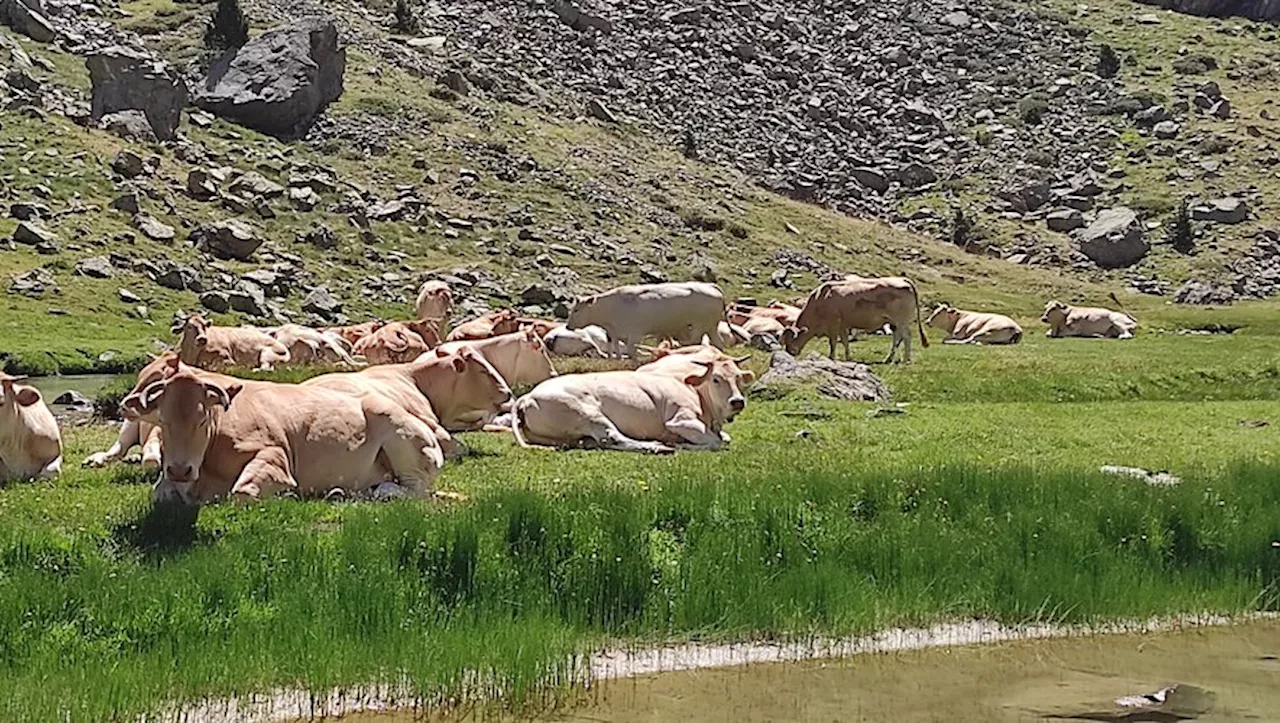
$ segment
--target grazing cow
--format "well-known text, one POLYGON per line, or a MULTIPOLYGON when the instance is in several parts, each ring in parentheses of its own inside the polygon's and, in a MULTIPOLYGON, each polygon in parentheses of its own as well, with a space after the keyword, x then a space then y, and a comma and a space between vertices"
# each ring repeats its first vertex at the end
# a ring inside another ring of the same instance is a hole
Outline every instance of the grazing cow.
POLYGON ((1010 317, 998 314, 963 311, 943 303, 927 318, 926 325, 946 331, 948 336, 943 342, 949 344, 1016 344, 1022 339, 1023 329, 1010 317))
POLYGON ((531 326, 523 330, 483 340, 470 342, 447 342, 438 348, 446 352, 457 353, 468 346, 484 357, 504 379, 509 387, 534 385, 557 375, 547 352, 546 344, 531 326))
POLYGON ((1125 313, 1102 308, 1069 306, 1053 299, 1047 304, 1041 320, 1050 326, 1047 336, 1052 338, 1079 337, 1131 339, 1137 326, 1137 320, 1125 313))
POLYGON ((438 319, 442 325, 446 323, 453 313, 453 300, 451 290, 446 282, 435 280, 429 280, 422 284, 418 293, 415 306, 418 319, 438 319))
POLYGON ((457 450, 448 432, 479 429, 511 401, 511 391, 504 379, 485 358, 470 348, 464 347, 453 353, 438 349, 409 363, 370 367, 356 373, 335 373, 323 375, 304 382, 303 386, 319 386, 351 394, 379 394, 387 396, 431 426, 447 452, 457 450))
POLYGON ((512 333, 519 330, 519 313, 513 309, 503 309, 488 313, 484 315, 461 324, 448 335, 447 341, 462 341, 487 339, 496 336, 512 333))
POLYGON ((290 363, 303 365, 321 363, 357 366, 355 361, 339 341, 340 337, 308 327, 295 324, 287 324, 271 330, 267 333, 288 349, 290 354, 290 363))
POLYGON ((661 339, 673 338, 682 343, 694 343, 705 335, 719 343, 718 326, 725 318, 725 303, 723 294, 715 284, 690 282, 624 286, 600 294, 579 298, 571 311, 567 325, 572 330, 594 325, 604 328, 613 344, 615 353, 624 349, 627 357, 636 359, 636 346, 650 336, 661 339))
POLYGON ((610 344, 608 336, 603 328, 592 325, 577 329, 570 329, 565 325, 560 325, 548 332, 544 340, 550 352, 556 356, 577 357, 605 357, 610 344))
POLYGON ((373 320, 355 325, 343 327, 335 327, 324 330, 326 334, 335 334, 339 336, 352 346, 357 343, 362 339, 377 331, 387 324, 382 320, 373 320))
POLYGON ((322 495, 337 487, 354 494, 372 489, 381 494, 403 491, 415 496, 428 496, 444 459, 434 434, 425 423, 382 395, 357 396, 318 387, 241 380, 176 364, 171 374, 144 389, 138 401, 140 415, 157 418, 165 439, 161 480, 152 494, 157 501, 204 502, 231 496, 253 498, 289 490, 304 495, 322 495), (395 480, 401 488, 383 486, 395 480))
POLYGON ((829 340, 829 355, 834 361, 837 341, 843 341, 846 361, 851 358, 849 343, 853 331, 878 329, 887 324, 892 328, 893 342, 885 363, 895 360, 899 346, 905 343, 904 361, 910 362, 912 343, 910 329, 913 315, 923 347, 929 344, 921 323, 916 289, 909 280, 895 277, 851 279, 822 283, 809 297, 795 324, 784 332, 782 341, 788 353, 797 357, 811 338, 824 335, 829 340))
POLYGON ((722 432, 724 425, 745 408, 745 400, 734 374, 715 364, 700 364, 698 372, 681 378, 656 373, 621 371, 561 376, 543 383, 516 401, 511 425, 519 445, 570 446, 587 441, 606 449, 637 452, 668 453, 679 447, 698 449, 719 449, 728 440, 722 432))
POLYGON ((368 363, 372 365, 407 363, 440 344, 438 321, 428 319, 409 322, 391 322, 357 342, 354 348, 355 355, 363 356, 368 363))
POLYGON ((0 482, 11 479, 52 478, 60 473, 62 461, 62 448, 59 427, 53 414, 44 402, 41 393, 33 387, 17 384, 26 377, 16 377, 0 372, 0 482))
POLYGON ((269 371, 275 364, 287 364, 291 359, 289 351, 285 346, 261 330, 245 327, 220 327, 211 325, 201 316, 193 315, 185 320, 179 344, 179 359, 185 364, 212 371, 238 366, 269 371))
POLYGON ((151 384, 164 378, 176 368, 174 362, 178 357, 176 353, 169 351, 150 361, 140 372, 135 386, 120 402, 119 408, 125 418, 116 440, 108 450, 90 455, 81 464, 86 467, 102 467, 119 460, 135 445, 142 445, 142 465, 150 467, 159 467, 162 457, 162 436, 159 427, 149 420, 142 419, 137 415, 138 401, 142 391, 151 384))

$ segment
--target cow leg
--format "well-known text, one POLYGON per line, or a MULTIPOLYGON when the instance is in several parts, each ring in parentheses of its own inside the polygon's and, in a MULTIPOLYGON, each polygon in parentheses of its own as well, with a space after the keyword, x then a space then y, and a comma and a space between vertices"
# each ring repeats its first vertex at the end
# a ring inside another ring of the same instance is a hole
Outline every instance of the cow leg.
POLYGON ((287 468, 287 457, 283 449, 276 447, 268 447, 259 451, 241 472, 231 490, 231 495, 239 500, 258 499, 264 494, 269 494, 280 489, 295 489, 299 486, 287 468))
POLYGON ((597 434, 589 435, 600 444, 601 448, 621 451, 660 454, 674 453, 674 448, 657 442, 631 439, 625 435, 610 422, 605 422, 608 426, 597 434))
POLYGON ((0 484, 8 480, 13 474, 9 469, 2 458, 0 458, 0 484))
MULTIPOLYGON (((910 363, 912 355, 912 338, 910 324, 901 325, 902 341, 905 347, 903 358, 903 363, 910 363)), ((898 333, 898 328, 895 328, 895 337, 898 333)))
POLYGON ((83 461, 82 467, 99 468, 122 458, 127 451, 139 442, 140 420, 126 420, 122 426, 117 438, 108 450, 90 455, 83 461))
POLYGON ((897 355, 898 348, 901 340, 897 328, 893 328, 891 348, 888 354, 884 360, 884 364, 893 363, 897 355))
POLYGON ((709 431, 706 425, 690 410, 685 409, 678 412, 671 420, 667 421, 665 425, 667 429, 686 441, 679 446, 693 449, 719 449, 726 440, 721 435, 709 431))
POLYGON ((406 493, 415 497, 427 497, 432 494, 434 481, 444 463, 444 456, 430 427, 412 415, 402 412, 386 416, 386 421, 391 427, 391 432, 382 448, 394 476, 406 493))
POLYGON ((836 348, 840 335, 838 334, 832 334, 828 336, 829 348, 829 357, 832 361, 836 361, 836 348))
POLYGON ((161 427, 144 423, 139 428, 147 432, 142 444, 142 455, 141 462, 144 467, 158 468, 162 460, 163 452, 161 427))
POLYGON ((855 333, 851 330, 846 330, 842 335, 842 339, 844 351, 844 358, 847 363, 853 361, 851 350, 851 344, 855 333))

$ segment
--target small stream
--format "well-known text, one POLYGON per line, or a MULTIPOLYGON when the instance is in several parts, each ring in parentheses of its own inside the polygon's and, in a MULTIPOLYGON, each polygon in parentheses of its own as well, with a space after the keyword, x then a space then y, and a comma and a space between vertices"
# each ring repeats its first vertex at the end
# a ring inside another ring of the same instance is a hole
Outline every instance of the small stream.
POLYGON ((68 392, 75 392, 92 402, 101 391, 121 379, 132 378, 132 375, 100 374, 31 377, 24 382, 33 386, 40 391, 46 402, 55 413, 60 416, 81 412, 92 411, 92 406, 87 407, 54 403, 58 398, 68 392))

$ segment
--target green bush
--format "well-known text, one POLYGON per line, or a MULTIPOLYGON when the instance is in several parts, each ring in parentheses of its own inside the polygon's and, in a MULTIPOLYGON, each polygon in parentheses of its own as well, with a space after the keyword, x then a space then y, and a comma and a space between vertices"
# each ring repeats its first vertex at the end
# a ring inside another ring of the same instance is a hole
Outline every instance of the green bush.
POLYGON ((1194 228, 1192 224, 1190 210, 1190 203, 1188 199, 1183 199, 1167 229, 1167 239, 1171 246, 1177 251, 1184 254, 1190 254, 1194 252, 1196 246, 1194 228))
POLYGON ((1097 74, 1104 78, 1113 78, 1117 76, 1121 68, 1121 61, 1113 47, 1107 44, 1103 44, 1099 50, 1099 55, 1097 65, 1097 74))
POLYGON ((1018 104, 1018 115, 1023 122, 1029 125, 1037 125, 1041 123, 1044 115, 1049 109, 1049 97, 1042 93, 1034 93, 1021 99, 1018 104))
POLYGON ((217 8, 207 27, 204 40, 207 47, 217 50, 223 50, 242 47, 248 40, 249 24, 239 4, 239 0, 218 0, 217 8))

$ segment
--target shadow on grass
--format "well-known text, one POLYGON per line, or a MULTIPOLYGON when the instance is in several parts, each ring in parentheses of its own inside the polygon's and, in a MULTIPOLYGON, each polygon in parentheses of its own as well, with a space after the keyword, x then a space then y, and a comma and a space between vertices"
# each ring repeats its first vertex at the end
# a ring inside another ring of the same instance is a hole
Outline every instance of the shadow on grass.
POLYGON ((168 556, 185 552, 195 544, 197 537, 196 525, 201 507, 179 503, 167 502, 148 505, 138 518, 117 525, 112 531, 112 538, 121 546, 151 555, 168 556))

